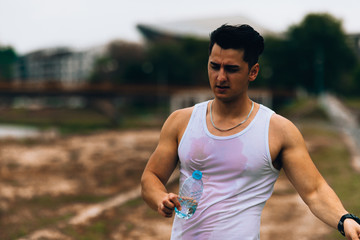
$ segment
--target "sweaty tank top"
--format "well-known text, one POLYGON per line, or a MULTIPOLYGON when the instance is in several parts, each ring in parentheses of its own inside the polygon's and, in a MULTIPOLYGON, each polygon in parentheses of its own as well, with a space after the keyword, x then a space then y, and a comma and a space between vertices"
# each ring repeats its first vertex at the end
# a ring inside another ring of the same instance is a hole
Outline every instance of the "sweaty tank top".
POLYGON ((195 214, 188 220, 175 217, 172 230, 171 240, 208 240, 212 239, 217 240, 221 239, 232 240, 260 240, 260 223, 261 213, 266 202, 272 193, 274 184, 280 172, 273 167, 269 149, 269 124, 271 116, 274 112, 265 106, 261 105, 252 122, 242 131, 230 136, 215 136, 209 132, 206 123, 207 101, 195 105, 187 127, 178 147, 178 152, 180 163, 180 187, 186 178, 190 176, 194 170, 202 170, 203 176, 204 190, 195 214))

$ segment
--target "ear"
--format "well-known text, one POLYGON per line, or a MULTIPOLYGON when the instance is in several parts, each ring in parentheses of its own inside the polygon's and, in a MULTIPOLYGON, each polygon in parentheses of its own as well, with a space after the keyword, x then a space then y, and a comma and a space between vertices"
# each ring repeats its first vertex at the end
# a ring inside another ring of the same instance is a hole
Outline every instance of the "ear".
POLYGON ((254 64, 256 65, 253 65, 249 72, 249 81, 254 81, 256 78, 259 72, 259 68, 260 68, 258 63, 254 64))

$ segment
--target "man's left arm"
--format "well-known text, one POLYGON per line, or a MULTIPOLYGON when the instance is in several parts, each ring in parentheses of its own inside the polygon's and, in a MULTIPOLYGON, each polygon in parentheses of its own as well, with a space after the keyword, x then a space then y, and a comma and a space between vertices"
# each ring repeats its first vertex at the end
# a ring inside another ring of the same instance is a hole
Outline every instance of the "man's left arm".
MULTIPOLYGON (((280 160, 285 173, 303 200, 308 206, 314 215, 327 224, 337 229, 341 217, 348 213, 343 206, 340 200, 334 191, 327 183, 320 173, 311 159, 303 138, 299 131, 292 122, 278 115, 276 115, 271 118, 270 132, 275 133, 281 146, 278 157, 280 160)), ((347 239, 352 240, 360 240, 360 225, 351 219, 346 219, 344 222, 344 228, 347 239)))

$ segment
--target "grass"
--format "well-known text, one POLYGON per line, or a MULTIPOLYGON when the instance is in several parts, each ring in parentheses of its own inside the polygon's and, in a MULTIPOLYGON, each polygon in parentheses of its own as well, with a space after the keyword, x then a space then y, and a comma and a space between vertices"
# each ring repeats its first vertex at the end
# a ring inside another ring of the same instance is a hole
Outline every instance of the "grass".
POLYGON ((106 222, 101 220, 100 220, 93 222, 91 225, 77 228, 75 228, 71 226, 66 227, 63 231, 66 235, 73 237, 73 239, 84 240, 107 240, 108 238, 107 234, 106 234, 108 231, 108 227, 106 222))
MULTIPOLYGON (((360 174, 353 169, 350 164, 350 156, 348 150, 341 139, 341 135, 335 136, 330 139, 328 136, 333 134, 325 134, 333 144, 322 147, 311 153, 312 158, 317 167, 328 183, 338 195, 347 211, 351 212, 357 215, 360 215, 360 192, 358 191, 360 188, 360 174)), ((340 236, 337 230, 333 230, 332 233, 325 238, 331 240, 339 239, 340 236)))
POLYGON ((141 109, 123 112, 120 113, 118 125, 111 118, 93 109, 74 109, 56 108, 36 110, 26 109, 6 109, 0 109, 0 124, 8 124, 22 126, 29 126, 38 128, 43 130, 56 128, 61 134, 86 134, 97 130, 120 129, 152 128, 156 127, 160 127, 164 120, 166 114, 153 114, 160 112, 155 110, 152 112, 149 110, 145 111, 141 111, 141 109))
POLYGON ((297 121, 310 120, 308 119, 313 120, 328 121, 329 119, 323 108, 317 104, 317 102, 316 98, 304 98, 299 100, 291 102, 290 104, 284 106, 279 110, 279 114, 285 116, 290 119, 297 121))
POLYGON ((352 98, 344 99, 345 104, 349 107, 356 109, 360 109, 360 99, 359 97, 357 98, 352 98))
POLYGON ((304 126, 304 137, 307 139, 311 139, 318 138, 327 139, 327 143, 320 147, 311 153, 313 160, 329 183, 335 190, 343 198, 345 202, 350 202, 349 206, 354 205, 353 209, 360 209, 360 202, 347 201, 355 196, 360 200, 360 193, 355 192, 353 191, 360 188, 360 174, 353 169, 350 162, 351 156, 345 144, 342 140, 341 134, 330 130, 314 131, 312 126, 304 126), (322 136, 318 134, 322 132, 322 136))
MULTIPOLYGON (((354 170, 351 165, 351 157, 348 149, 343 140, 343 137, 326 118, 318 119, 319 114, 311 110, 307 112, 307 113, 305 118, 300 118, 300 129, 305 139, 316 143, 317 146, 310 153, 311 157, 321 173, 329 184, 337 194, 348 211, 360 216, 360 173, 354 170), (317 119, 316 124, 308 119, 317 119), (312 114, 316 114, 313 118, 312 114)), ((326 239, 332 240, 339 239, 340 235, 335 229, 326 239)), ((312 105, 312 109, 317 109, 320 107, 312 105)), ((307 105, 309 106, 309 103, 302 103, 302 106, 307 105)), ((293 111, 298 112, 296 108, 293 108, 293 111)))
POLYGON ((60 109, 45 109, 41 110, 19 109, 2 109, 0 112, 0 123, 5 124, 20 125, 31 126, 36 127, 41 129, 58 128, 62 133, 81 132, 87 132, 92 131, 98 129, 106 129, 110 127, 111 123, 107 117, 95 111, 88 109, 60 109))
MULTIPOLYGON (((7 227, 6 239, 16 239, 25 235, 26 235, 35 230, 53 226, 61 222, 69 220, 74 214, 74 213, 70 211, 59 212, 55 209, 61 209, 61 207, 67 204, 90 204, 104 201, 109 198, 106 196, 99 196, 87 194, 80 194, 78 195, 71 195, 54 197, 47 195, 39 196, 26 200, 22 200, 16 204, 17 207, 11 210, 13 215, 23 216, 16 226, 17 227, 11 225, 13 224, 4 222, 3 227, 7 227), (28 214, 24 213, 28 212, 28 214)), ((94 226, 95 229, 99 229, 101 226, 94 226)), ((94 232, 94 230, 90 228, 90 232, 94 232)))

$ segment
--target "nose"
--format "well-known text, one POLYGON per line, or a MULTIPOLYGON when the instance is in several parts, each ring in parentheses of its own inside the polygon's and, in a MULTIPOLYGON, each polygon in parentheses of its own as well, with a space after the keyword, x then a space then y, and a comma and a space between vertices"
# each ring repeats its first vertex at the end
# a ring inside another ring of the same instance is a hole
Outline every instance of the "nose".
POLYGON ((218 73, 217 80, 220 81, 225 81, 226 79, 226 73, 223 67, 221 67, 218 73))

